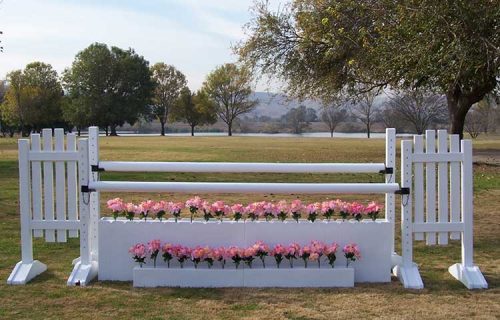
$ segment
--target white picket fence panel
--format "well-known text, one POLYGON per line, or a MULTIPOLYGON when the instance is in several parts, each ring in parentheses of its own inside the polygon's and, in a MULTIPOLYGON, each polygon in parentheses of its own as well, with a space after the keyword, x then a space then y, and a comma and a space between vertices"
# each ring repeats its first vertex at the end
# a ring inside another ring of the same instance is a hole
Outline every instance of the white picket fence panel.
POLYGON ((401 188, 409 188, 409 194, 402 196, 402 262, 394 268, 394 272, 407 288, 422 289, 423 285, 417 266, 413 261, 413 241, 426 240, 426 245, 436 245, 436 236, 438 245, 447 245, 449 240, 462 240, 462 262, 454 265, 449 268, 450 273, 456 278, 464 283, 469 289, 486 288, 487 284, 478 267, 473 264, 473 189, 472 166, 472 145, 470 140, 462 140, 461 146, 457 135, 448 135, 445 130, 437 130, 437 150, 435 141, 436 137, 436 132, 428 129, 425 136, 425 153, 423 149, 423 136, 414 136, 414 141, 406 140, 401 142, 401 188), (425 187, 425 203, 423 191, 425 187), (426 174, 424 179, 424 165, 426 174), (424 216, 424 202, 426 215, 424 216))

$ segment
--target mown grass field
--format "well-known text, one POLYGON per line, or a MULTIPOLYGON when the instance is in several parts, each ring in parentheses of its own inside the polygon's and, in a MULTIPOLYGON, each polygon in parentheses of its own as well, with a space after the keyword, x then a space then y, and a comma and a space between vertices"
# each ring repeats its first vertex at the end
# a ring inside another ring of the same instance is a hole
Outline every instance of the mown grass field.
MULTIPOLYGON (((428 318, 475 318, 494 319, 500 317, 500 224, 497 216, 500 212, 500 166, 481 162, 475 164, 475 259, 490 285, 490 289, 481 291, 469 291, 447 273, 448 266, 460 260, 460 246, 457 241, 446 247, 429 247, 419 244, 415 250, 415 260, 419 265, 426 288, 420 291, 405 290, 396 279, 387 284, 358 284, 351 289, 134 289, 130 283, 110 282, 96 282, 85 288, 65 286, 72 268, 71 262, 78 254, 78 239, 71 239, 67 244, 47 244, 39 239, 34 243, 35 258, 47 264, 50 269, 26 286, 6 286, 6 280, 14 265, 20 258, 20 243, 18 209, 17 144, 16 139, 0 139, 0 319, 55 319, 70 318, 93 319, 103 318, 126 319, 275 319, 428 318)), ((384 140, 309 138, 192 137, 115 137, 101 139, 101 159, 109 160, 182 161, 332 162, 384 162, 384 140)), ((211 181, 326 182, 383 181, 380 175, 353 175, 211 174, 117 174, 105 173, 102 179, 169 181, 211 181)), ((201 195, 209 200, 222 199, 230 202, 296 198, 300 195, 201 195)), ((484 138, 474 142, 475 153, 486 153, 495 158, 500 147, 500 138, 484 138)), ((138 201, 145 198, 183 200, 192 195, 166 194, 120 194, 124 199, 138 201)), ((335 195, 299 196, 304 202, 338 197, 335 195)), ((382 200, 382 197, 359 196, 339 196, 345 199, 382 200)), ((109 198, 117 194, 103 194, 102 202, 109 198)))

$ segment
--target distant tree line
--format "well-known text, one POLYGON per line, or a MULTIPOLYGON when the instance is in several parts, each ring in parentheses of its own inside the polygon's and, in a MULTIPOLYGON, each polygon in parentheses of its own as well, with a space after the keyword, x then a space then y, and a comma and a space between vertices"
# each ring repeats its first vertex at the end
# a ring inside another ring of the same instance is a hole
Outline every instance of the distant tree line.
POLYGON ((157 120, 161 123, 161 135, 165 135, 165 125, 171 121, 181 121, 190 125, 193 136, 196 126, 214 123, 219 118, 227 124, 228 135, 232 134, 233 122, 241 115, 251 111, 257 102, 250 99, 252 78, 247 68, 233 64, 224 64, 208 74, 202 87, 196 94, 190 91, 184 74, 173 66, 161 62, 150 66, 148 61, 131 49, 124 49, 100 43, 94 43, 77 54, 71 66, 59 76, 49 63, 37 62, 30 63, 22 70, 15 70, 8 73, 6 81, 0 83, 0 128, 3 134, 12 136, 17 132, 25 136, 32 132, 39 132, 43 128, 63 127, 68 131, 76 130, 80 134, 81 130, 92 125, 99 126, 108 135, 117 135, 117 128, 127 123, 133 126, 137 121, 146 122, 157 120))

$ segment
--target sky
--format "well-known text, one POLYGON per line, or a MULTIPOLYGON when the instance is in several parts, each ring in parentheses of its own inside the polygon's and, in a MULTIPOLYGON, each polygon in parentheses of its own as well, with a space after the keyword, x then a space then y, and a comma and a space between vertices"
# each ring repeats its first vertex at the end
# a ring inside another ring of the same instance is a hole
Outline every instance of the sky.
MULTIPOLYGON (((94 42, 100 42, 126 49, 130 47, 152 64, 162 62, 173 65, 186 75, 190 89, 195 90, 200 88, 206 75, 217 66, 227 62, 235 62, 238 58, 231 52, 231 46, 244 38, 243 25, 249 21, 251 16, 249 9, 254 0, 105 0, 0 0, 0 30, 4 32, 0 37, 4 51, 0 56, 0 79, 4 79, 9 71, 23 68, 27 64, 34 61, 49 63, 60 73, 72 63, 76 54, 94 42)), ((264 90, 268 84, 262 83, 256 86, 256 90, 264 90)), ((280 0, 275 0, 270 3, 277 6, 280 0)))

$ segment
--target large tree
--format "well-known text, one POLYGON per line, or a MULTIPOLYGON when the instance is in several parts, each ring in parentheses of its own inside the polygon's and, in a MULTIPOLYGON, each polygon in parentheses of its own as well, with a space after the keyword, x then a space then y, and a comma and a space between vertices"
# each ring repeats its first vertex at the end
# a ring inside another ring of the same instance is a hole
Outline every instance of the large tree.
MULTIPOLYGON (((97 125, 104 128, 107 133, 109 127, 112 135, 116 135, 116 126, 121 126, 125 123, 134 124, 141 115, 147 113, 153 88, 153 83, 150 76, 149 63, 132 49, 125 50, 115 47, 108 48, 105 44, 95 43, 78 53, 70 69, 65 70, 63 78, 65 88, 71 101, 66 107, 65 115, 74 114, 78 120, 77 126, 82 126, 85 122, 89 125, 97 125)), ((72 117, 68 117, 69 121, 76 120, 72 117)))
POLYGON ((2 106, 2 117, 9 125, 19 127, 25 136, 32 130, 39 131, 45 127, 54 127, 62 122, 61 105, 62 89, 59 82, 57 72, 53 69, 51 65, 40 62, 34 62, 27 65, 24 70, 16 70, 9 73, 7 77, 8 86, 2 106))
POLYGON ((446 110, 446 103, 445 99, 442 95, 438 95, 431 92, 427 92, 419 90, 412 90, 410 91, 400 92, 394 93, 389 95, 389 102, 386 108, 392 109, 395 115, 398 115, 400 119, 408 123, 417 134, 422 134, 425 130, 429 128, 431 124, 437 123, 441 123, 445 120, 446 110))
POLYGON ((335 99, 325 103, 323 106, 321 113, 321 119, 328 126, 332 139, 335 130, 339 124, 347 119, 348 115, 344 101, 340 99, 335 99))
POLYGON ((197 93, 193 93, 185 86, 181 91, 180 95, 176 102, 174 103, 171 114, 171 119, 175 121, 181 121, 187 123, 191 128, 191 136, 194 136, 194 130, 196 126, 216 123, 217 117, 215 110, 215 105, 205 92, 199 90, 197 93))
POLYGON ((315 110, 311 108, 307 108, 303 105, 296 108, 292 108, 284 115, 283 115, 281 119, 284 125, 290 129, 291 129, 294 134, 302 134, 310 126, 311 118, 311 111, 308 110, 315 110))
POLYGON ((247 68, 238 66, 232 63, 228 63, 218 67, 208 75, 203 85, 202 90, 207 93, 214 102, 216 107, 216 112, 219 118, 228 125, 228 136, 232 136, 232 129, 233 123, 238 116, 249 112, 255 108, 257 102, 249 98, 252 92, 251 85, 252 78, 251 74, 247 68))
POLYGON ((377 110, 376 109, 375 100, 378 95, 378 90, 373 89, 369 91, 364 91, 358 95, 356 99, 351 102, 351 112, 353 116, 364 124, 366 129, 367 138, 370 138, 371 132, 371 127, 377 110))
POLYGON ((152 114, 160 121, 161 127, 161 135, 165 136, 165 124, 168 120, 169 113, 177 99, 178 99, 182 89, 186 86, 187 82, 184 74, 178 70, 173 66, 160 62, 151 67, 152 76, 155 86, 152 102, 152 114))
POLYGON ((294 0, 276 13, 269 9, 266 1, 260 1, 254 7, 254 17, 247 27, 249 37, 235 49, 243 61, 264 73, 285 80, 287 92, 297 96, 329 97, 334 92, 339 92, 347 88, 352 91, 367 88, 389 85, 393 88, 433 88, 446 96, 451 132, 462 135, 465 116, 472 105, 494 89, 498 82, 500 62, 500 0, 479 1, 461 0, 392 0, 370 1, 340 0, 294 0))

